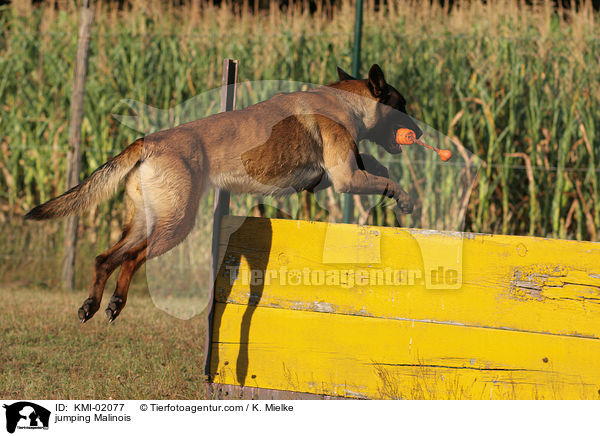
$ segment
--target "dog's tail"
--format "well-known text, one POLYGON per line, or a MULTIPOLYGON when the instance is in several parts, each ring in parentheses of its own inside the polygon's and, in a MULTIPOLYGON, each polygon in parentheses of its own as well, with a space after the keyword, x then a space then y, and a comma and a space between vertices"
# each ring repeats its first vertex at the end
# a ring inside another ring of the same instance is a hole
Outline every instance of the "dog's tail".
POLYGON ((42 220, 79 214, 110 197, 117 189, 120 182, 138 163, 142 157, 144 149, 144 139, 138 139, 122 152, 102 165, 81 183, 59 196, 52 199, 45 203, 34 208, 25 215, 25 219, 42 220))

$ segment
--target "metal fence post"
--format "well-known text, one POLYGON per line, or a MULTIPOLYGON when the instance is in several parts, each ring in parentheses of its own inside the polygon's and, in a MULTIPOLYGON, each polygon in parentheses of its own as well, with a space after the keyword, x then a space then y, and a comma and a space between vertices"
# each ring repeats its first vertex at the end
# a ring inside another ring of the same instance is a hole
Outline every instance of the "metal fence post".
MULTIPOLYGON (((362 32, 363 0, 357 0, 356 5, 356 10, 354 32, 353 52, 352 63, 352 76, 359 79, 360 73, 360 62, 361 46, 362 32)), ((343 197, 343 222, 350 223, 353 221, 353 213, 354 209, 353 204, 354 198, 354 194, 345 194, 343 197)))

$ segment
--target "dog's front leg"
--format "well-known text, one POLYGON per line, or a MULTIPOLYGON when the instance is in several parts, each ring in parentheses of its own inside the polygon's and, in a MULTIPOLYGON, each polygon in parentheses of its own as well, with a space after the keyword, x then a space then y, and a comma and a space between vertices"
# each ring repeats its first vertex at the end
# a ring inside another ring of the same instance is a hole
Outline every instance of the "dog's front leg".
MULTIPOLYGON (((407 193, 396 183, 387 177, 383 177, 379 175, 372 174, 366 170, 359 168, 355 155, 350 149, 345 157, 337 153, 332 156, 324 155, 324 162, 327 169, 327 175, 337 193, 344 193, 361 194, 384 195, 397 201, 397 206, 400 212, 407 214, 412 213, 413 205, 407 193)), ((383 168, 387 172, 383 164, 379 169, 383 168)))
MULTIPOLYGON (((360 158, 357 162, 357 167, 361 170, 363 170, 373 175, 380 176, 380 177, 389 178, 389 170, 373 156, 366 153, 360 153, 359 158, 360 158)), ((306 188, 308 192, 314 193, 330 187, 333 185, 327 176, 323 176, 321 180, 313 186, 306 188)))

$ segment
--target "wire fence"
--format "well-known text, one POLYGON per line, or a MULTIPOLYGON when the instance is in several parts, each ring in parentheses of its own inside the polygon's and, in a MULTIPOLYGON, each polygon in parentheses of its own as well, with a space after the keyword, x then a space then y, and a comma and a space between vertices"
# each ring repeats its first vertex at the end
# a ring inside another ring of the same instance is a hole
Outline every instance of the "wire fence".
MULTIPOLYGON (((525 165, 510 165, 494 163, 487 164, 484 160, 481 165, 497 169, 526 170, 530 169, 535 171, 554 172, 558 171, 571 172, 578 172, 585 173, 591 171, 596 173, 600 173, 600 168, 587 168, 569 167, 525 165)), ((57 151, 55 146, 44 144, 26 145, 18 144, 16 145, 6 145, 5 151, 24 150, 37 150, 42 149, 55 151, 58 158, 65 158, 68 154, 68 150, 65 148, 57 151)), ((115 155, 122 152, 125 149, 107 149, 99 147, 89 147, 83 146, 82 153, 106 153, 115 155)), ((442 163, 440 162, 436 165, 451 166, 463 166, 463 163, 450 161, 442 163)), ((384 162, 391 163, 398 163, 402 162, 402 158, 386 157, 384 162)), ((411 159, 411 163, 419 165, 429 164, 429 161, 416 159, 411 159)), ((515 159, 519 159, 519 157, 511 156, 515 159)))

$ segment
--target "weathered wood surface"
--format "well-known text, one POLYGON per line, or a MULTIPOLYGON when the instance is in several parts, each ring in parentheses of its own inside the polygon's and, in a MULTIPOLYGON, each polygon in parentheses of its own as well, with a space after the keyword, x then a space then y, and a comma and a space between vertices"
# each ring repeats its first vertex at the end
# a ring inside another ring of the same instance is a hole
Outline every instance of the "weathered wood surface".
POLYGON ((211 372, 218 383, 362 398, 600 398, 600 244, 525 237, 480 235, 283 220, 248 219, 240 229, 243 218, 226 216, 219 240, 225 257, 217 278, 211 372), (388 280, 397 271, 395 283, 388 280))
POLYGON ((208 383, 207 399, 228 400, 277 400, 281 401, 286 400, 341 400, 345 397, 335 396, 323 395, 285 390, 277 390, 247 386, 242 386, 213 383, 208 383))

